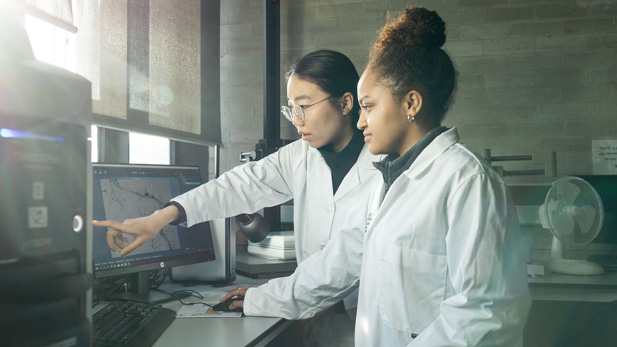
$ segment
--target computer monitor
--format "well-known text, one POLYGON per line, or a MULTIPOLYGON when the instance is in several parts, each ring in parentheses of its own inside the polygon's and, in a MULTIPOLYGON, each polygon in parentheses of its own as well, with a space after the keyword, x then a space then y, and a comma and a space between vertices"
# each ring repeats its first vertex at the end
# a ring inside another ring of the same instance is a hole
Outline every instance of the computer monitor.
MULTIPOLYGON (((106 228, 93 227, 93 271, 96 279, 113 276, 130 275, 130 291, 105 299, 129 300, 152 303, 160 302, 176 298, 157 291, 149 291, 149 271, 215 260, 215 255, 209 221, 189 227, 168 225, 155 237, 126 256, 121 256, 119 247, 113 252, 109 247, 106 240, 106 228)), ((174 197, 202 184, 199 168, 191 166, 142 165, 126 164, 105 164, 95 163, 93 167, 93 220, 112 220, 121 222, 127 219, 148 216, 168 202, 174 197)), ((134 236, 124 234, 131 242, 134 236)))
POLYGON ((598 193, 602 201, 604 213, 604 218, 603 225, 599 233, 592 242, 593 243, 617 245, 617 175, 580 175, 579 177, 588 182, 598 193))

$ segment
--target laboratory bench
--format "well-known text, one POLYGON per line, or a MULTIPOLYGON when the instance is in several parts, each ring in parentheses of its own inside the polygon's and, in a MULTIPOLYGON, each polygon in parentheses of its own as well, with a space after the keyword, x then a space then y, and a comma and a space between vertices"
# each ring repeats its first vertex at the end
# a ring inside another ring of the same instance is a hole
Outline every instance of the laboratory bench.
MULTIPOLYGON (((298 325, 295 321, 291 321, 280 318, 260 317, 248 317, 230 317, 176 318, 156 341, 154 347, 182 346, 186 347, 197 346, 269 346, 298 345, 302 343, 298 340, 300 332, 298 325)), ((159 288, 167 292, 190 289, 198 292, 204 292, 216 289, 210 284, 199 284, 186 287, 180 284, 164 283, 159 288)), ((255 279, 242 276, 237 276, 236 282, 229 285, 257 286, 268 281, 266 279, 255 279)), ((183 306, 177 299, 163 303, 163 307, 178 311, 183 306)), ((108 303, 104 301, 93 308, 93 312, 98 311, 108 303)))
MULTIPOLYGON (((532 306, 524 334, 524 347, 551 346, 575 317, 580 317, 609 302, 617 300, 617 272, 610 272, 597 276, 581 276, 554 274, 528 278, 532 302, 532 306)), ((297 323, 280 318, 258 317, 227 318, 176 318, 155 343, 154 347, 179 346, 201 346, 205 345, 222 346, 267 346, 298 345, 300 331, 297 323)), ((178 284, 164 283, 160 288, 169 292, 176 290, 190 289, 200 292, 216 289, 209 285, 197 285, 186 287, 178 284)), ((259 279, 251 278, 239 275, 234 284, 254 286, 267 282, 267 278, 259 279)), ((163 304, 163 306, 177 311, 183 306, 179 301, 175 300, 163 304)), ((101 303, 93 310, 105 305, 101 303)))
POLYGON ((617 301, 617 272, 608 272, 602 275, 587 276, 567 275, 552 273, 539 277, 529 277, 529 286, 532 302, 531 309, 524 332, 524 347, 531 347, 560 346, 574 328, 579 328, 589 314, 613 301, 617 301))
MULTIPOLYGON (((279 342, 280 339, 288 339, 289 331, 294 329, 293 321, 289 321, 279 318, 255 317, 244 317, 240 318, 176 318, 159 338, 153 346, 158 347, 181 346, 274 346, 288 345, 279 342)), ((163 306, 175 309, 180 309, 167 305, 163 306)))
POLYGON ((600 302, 611 302, 617 300, 617 272, 608 272, 601 275, 594 275, 586 276, 557 274, 553 273, 542 276, 528 278, 530 291, 532 300, 539 301, 600 302))

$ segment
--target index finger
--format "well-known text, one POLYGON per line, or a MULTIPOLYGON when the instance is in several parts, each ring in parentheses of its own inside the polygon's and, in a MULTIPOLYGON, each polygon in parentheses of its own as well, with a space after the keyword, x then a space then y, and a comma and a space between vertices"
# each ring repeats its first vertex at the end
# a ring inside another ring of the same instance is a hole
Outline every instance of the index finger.
POLYGON ((237 295, 237 288, 236 288, 223 297, 220 301, 221 303, 226 301, 237 295))
POLYGON ((108 221, 101 221, 93 220, 92 223, 94 226, 101 227, 106 227, 112 229, 117 230, 121 232, 131 234, 129 230, 129 226, 121 223, 119 222, 107 220, 108 221))

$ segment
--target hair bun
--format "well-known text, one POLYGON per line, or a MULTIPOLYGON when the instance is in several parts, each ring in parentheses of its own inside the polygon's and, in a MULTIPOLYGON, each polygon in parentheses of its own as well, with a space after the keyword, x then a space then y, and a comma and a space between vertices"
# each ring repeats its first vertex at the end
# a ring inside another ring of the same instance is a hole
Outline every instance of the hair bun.
POLYGON ((442 47, 446 40, 445 29, 445 24, 441 17, 434 11, 430 11, 421 7, 407 8, 397 21, 390 26, 387 33, 384 38, 389 37, 390 43, 397 44, 395 43, 413 46, 433 47, 438 48, 442 47))

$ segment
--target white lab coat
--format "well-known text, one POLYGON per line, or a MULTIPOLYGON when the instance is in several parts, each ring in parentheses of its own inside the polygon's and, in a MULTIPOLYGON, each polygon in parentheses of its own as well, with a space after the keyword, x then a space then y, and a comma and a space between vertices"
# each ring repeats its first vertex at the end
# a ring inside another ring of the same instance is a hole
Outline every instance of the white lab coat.
MULTIPOLYGON (((276 152, 261 160, 239 166, 225 173, 218 178, 173 199, 185 208, 188 226, 204 221, 246 213, 250 213, 294 199, 294 231, 297 260, 300 263, 310 255, 319 251, 326 245, 333 232, 352 227, 365 227, 365 214, 355 212, 366 210, 371 187, 381 180, 381 174, 371 163, 381 159, 368 151, 368 145, 364 146, 356 162, 344 178, 334 196, 330 169, 318 150, 309 146, 305 141, 299 140, 281 148, 276 152)), ((356 306, 357 297, 353 296, 345 300, 346 308, 353 310, 356 306)))
MULTIPOLYGON (((335 232, 322 251, 312 255, 299 265, 295 272, 287 277, 273 279, 258 287, 248 289, 245 295, 243 310, 247 316, 257 316, 280 317, 291 320, 309 318, 331 306, 358 288, 360 276, 364 239, 364 226, 354 226, 335 232)), ((359 211, 359 216, 365 214, 359 211)))
MULTIPOLYGON (((294 303, 278 302, 285 308, 286 318, 302 318, 329 306, 360 283, 360 290, 356 323, 355 346, 512 346, 520 343, 530 304, 522 244, 515 210, 508 197, 504 182, 484 161, 459 142, 458 135, 454 127, 435 138, 410 167, 394 183, 382 201, 383 181, 376 186, 367 215, 363 255, 345 246, 351 244, 357 248, 358 232, 351 229, 337 234, 320 254, 314 255, 302 264, 290 278, 275 280, 291 282, 284 286, 288 292, 264 292, 261 287, 249 290, 246 295, 249 303, 259 304, 258 297, 284 294, 296 298, 294 303), (359 275, 356 257, 362 257, 359 275), (346 260, 353 265, 344 266, 346 260)), ((247 307, 245 302, 245 313, 257 312, 261 307, 247 307)))

